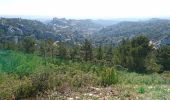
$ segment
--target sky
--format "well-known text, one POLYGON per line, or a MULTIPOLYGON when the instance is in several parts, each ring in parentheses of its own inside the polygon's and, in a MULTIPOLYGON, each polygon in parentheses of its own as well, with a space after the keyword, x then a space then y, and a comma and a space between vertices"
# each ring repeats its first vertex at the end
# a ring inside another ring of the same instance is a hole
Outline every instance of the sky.
POLYGON ((0 0, 0 16, 6 15, 9 16, 33 16, 38 17, 36 16, 52 17, 56 17, 63 18, 61 17, 70 18, 78 18, 82 19, 86 18, 91 19, 101 19, 122 18, 151 18, 166 17, 170 17, 170 0, 0 0))

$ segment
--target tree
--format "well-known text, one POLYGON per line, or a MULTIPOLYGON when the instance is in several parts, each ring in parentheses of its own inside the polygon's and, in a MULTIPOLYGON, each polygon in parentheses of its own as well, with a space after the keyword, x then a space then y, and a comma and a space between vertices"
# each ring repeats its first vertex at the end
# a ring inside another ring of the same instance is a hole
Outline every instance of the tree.
POLYGON ((120 60, 116 60, 116 64, 117 62, 121 65, 127 68, 131 71, 141 72, 145 72, 146 70, 145 64, 146 62, 145 60, 147 56, 152 50, 152 46, 149 46, 149 39, 147 37, 143 36, 139 36, 137 37, 136 37, 131 40, 123 40, 122 44, 120 44, 119 48, 118 46, 118 50, 116 50, 118 54, 115 54, 118 56, 116 56, 117 58, 116 59, 120 58, 118 59, 120 60))
POLYGON ((79 53, 80 51, 78 46, 73 46, 70 52, 71 60, 74 60, 72 61, 77 60, 79 59, 79 53))
POLYGON ((130 69, 130 67, 132 67, 134 63, 133 60, 133 58, 131 52, 131 47, 132 49, 131 45, 131 41, 127 39, 125 40, 124 38, 121 43, 114 51, 115 54, 114 55, 115 64, 118 65, 120 65, 126 68, 130 69))
POLYGON ((131 70, 139 72, 144 72, 145 70, 145 66, 144 68, 145 64, 145 59, 147 55, 151 52, 152 48, 153 47, 149 46, 149 39, 147 37, 143 36, 140 36, 133 38, 131 42, 131 47, 132 45, 131 52, 134 62, 134 64, 131 68, 131 70))
POLYGON ((112 45, 110 45, 107 50, 106 53, 105 58, 108 64, 111 65, 113 64, 113 49, 112 45))
POLYGON ((98 60, 102 60, 103 58, 104 53, 103 52, 101 43, 98 48, 97 54, 97 58, 98 60))
POLYGON ((157 63, 163 65, 163 70, 170 70, 170 46, 162 46, 158 49, 157 50, 156 54, 157 62, 157 63))
POLYGON ((92 51, 92 45, 89 40, 85 39, 84 45, 83 45, 82 49, 83 53, 83 57, 85 61, 89 61, 90 60, 91 62, 93 54, 92 51))
POLYGON ((25 37, 23 41, 23 45, 22 43, 24 51, 27 53, 34 53, 35 49, 36 49, 35 46, 36 41, 35 40, 33 37, 25 37))
POLYGON ((46 42, 46 47, 47 51, 46 49, 47 52, 47 56, 51 57, 52 63, 54 60, 54 52, 55 46, 53 45, 54 41, 51 39, 47 39, 46 42))
POLYGON ((58 43, 58 56, 62 59, 66 59, 67 57, 67 52, 66 45, 63 43, 58 43))
POLYGON ((43 57, 45 64, 46 67, 47 63, 47 51, 46 40, 40 41, 40 45, 39 43, 40 47, 40 51, 39 49, 40 52, 40 55, 43 56, 43 57))
POLYGON ((147 56, 145 60, 145 66, 147 71, 150 72, 160 72, 162 68, 162 65, 158 64, 157 61, 155 53, 155 51, 154 51, 149 54, 147 56))

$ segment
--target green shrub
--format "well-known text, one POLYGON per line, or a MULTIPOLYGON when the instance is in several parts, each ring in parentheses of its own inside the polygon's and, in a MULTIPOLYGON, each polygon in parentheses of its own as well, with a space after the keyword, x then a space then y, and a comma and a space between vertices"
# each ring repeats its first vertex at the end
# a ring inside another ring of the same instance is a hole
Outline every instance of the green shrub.
POLYGON ((164 76, 164 74, 153 73, 151 74, 139 74, 135 72, 119 71, 118 70, 119 75, 118 78, 120 79, 119 82, 119 83, 126 84, 126 85, 129 84, 143 84, 148 85, 163 84, 170 84, 170 82, 168 78, 167 77, 169 76, 164 76))
POLYGON ((94 86, 99 85, 100 80, 95 74, 91 73, 80 73, 78 74, 77 74, 73 76, 71 85, 74 87, 80 88, 79 87, 94 86))
POLYGON ((101 81, 102 79, 101 84, 104 86, 106 86, 114 84, 118 82, 118 76, 116 70, 113 68, 104 68, 102 72, 101 73, 101 81))
POLYGON ((36 95, 35 90, 31 84, 21 84, 23 85, 19 86, 15 93, 15 95, 16 99, 27 98, 28 97, 35 96, 36 95))
POLYGON ((3 72, 11 74, 12 73, 19 75, 21 77, 30 75, 37 67, 41 65, 41 58, 37 56, 29 54, 24 54, 19 52, 9 51, 0 51, 0 67, 1 71, 0 72, 3 72))
POLYGON ((1 72, 0 77, 1 80, 0 85, 0 100, 6 100, 13 95, 17 98, 16 99, 28 97, 32 95, 33 95, 34 91, 32 87, 32 84, 30 79, 26 77, 24 77, 20 80, 17 75, 13 74, 4 74, 6 73, 2 74, 1 72))
POLYGON ((138 93, 144 94, 145 92, 145 88, 144 87, 140 87, 139 89, 138 87, 138 93))
POLYGON ((39 73, 41 74, 36 74, 31 77, 31 81, 32 81, 33 88, 35 88, 35 92, 37 93, 40 92, 44 92, 47 88, 48 90, 49 84, 48 85, 49 81, 49 74, 51 73, 39 73))
POLYGON ((162 68, 162 65, 158 64, 157 65, 156 58, 156 57, 154 53, 155 52, 151 53, 146 57, 145 62, 146 71, 149 72, 160 72, 162 68))

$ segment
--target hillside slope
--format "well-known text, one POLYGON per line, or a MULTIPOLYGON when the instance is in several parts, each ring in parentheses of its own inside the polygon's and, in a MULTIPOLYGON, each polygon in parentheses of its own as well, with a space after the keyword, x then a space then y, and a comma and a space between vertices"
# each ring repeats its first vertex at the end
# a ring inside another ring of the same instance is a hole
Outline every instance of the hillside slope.
POLYGON ((106 43, 111 42, 115 43, 118 42, 123 38, 130 38, 139 35, 144 35, 150 38, 151 40, 156 41, 164 37, 165 36, 170 34, 170 20, 160 19, 151 19, 146 21, 130 22, 121 22, 117 24, 110 26, 106 27, 102 29, 97 33, 93 34, 95 35, 93 36, 96 42, 101 42, 101 41, 106 43))
POLYGON ((28 36, 33 36, 37 39, 44 39, 51 38, 56 41, 59 41, 72 43, 77 42, 81 42, 87 37, 91 34, 101 29, 101 26, 94 23, 90 20, 83 20, 61 19, 55 18, 47 23, 43 23, 39 21, 35 20, 31 20, 18 18, 0 18, 0 37, 15 36, 19 36, 23 37, 28 36))

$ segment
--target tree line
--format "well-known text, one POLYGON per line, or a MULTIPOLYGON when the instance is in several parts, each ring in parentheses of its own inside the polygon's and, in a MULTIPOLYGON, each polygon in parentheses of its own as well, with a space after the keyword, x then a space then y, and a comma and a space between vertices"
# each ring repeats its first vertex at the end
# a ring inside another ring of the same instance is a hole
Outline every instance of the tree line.
POLYGON ((102 43, 97 46, 93 46, 91 41, 87 39, 85 39, 83 44, 79 45, 70 45, 63 42, 56 42, 51 39, 41 40, 37 40, 33 37, 26 37, 21 40, 18 44, 16 44, 10 41, 6 42, 0 43, 0 48, 3 49, 20 51, 31 54, 35 54, 41 56, 44 60, 44 64, 47 65, 47 63, 55 63, 55 59, 58 58, 62 60, 68 60, 84 62, 91 63, 98 65, 106 66, 110 67, 115 66, 115 67, 124 68, 130 71, 133 71, 141 73, 160 72, 168 70, 170 70, 170 46, 161 46, 160 48, 156 49, 153 48, 153 45, 149 45, 149 40, 147 37, 143 36, 137 36, 139 37, 135 37, 132 39, 124 39, 116 46, 111 45, 113 44, 107 45, 103 45, 102 43))

